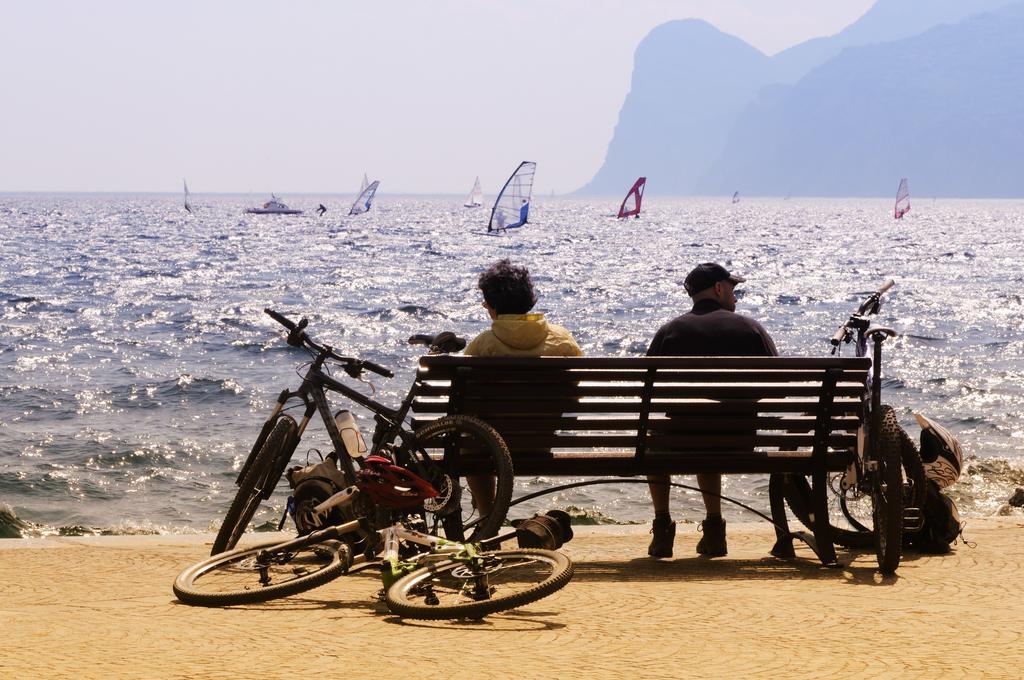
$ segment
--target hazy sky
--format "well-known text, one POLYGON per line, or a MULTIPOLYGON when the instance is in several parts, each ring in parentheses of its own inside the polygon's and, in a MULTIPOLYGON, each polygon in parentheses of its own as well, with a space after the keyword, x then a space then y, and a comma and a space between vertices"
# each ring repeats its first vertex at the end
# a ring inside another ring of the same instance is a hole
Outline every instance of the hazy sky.
POLYGON ((382 182, 381 192, 463 193, 479 174, 485 191, 493 193, 520 160, 537 160, 536 192, 570 192, 589 180, 601 164, 629 84, 634 50, 650 29, 667 20, 698 17, 770 54, 813 37, 834 34, 864 14, 874 0, 506 0, 502 1, 374 0, 321 2, 107 1, 0 0, 0 78, 4 91, 0 112, 0 191, 177 191, 184 176, 194 192, 353 192, 364 172, 382 182))

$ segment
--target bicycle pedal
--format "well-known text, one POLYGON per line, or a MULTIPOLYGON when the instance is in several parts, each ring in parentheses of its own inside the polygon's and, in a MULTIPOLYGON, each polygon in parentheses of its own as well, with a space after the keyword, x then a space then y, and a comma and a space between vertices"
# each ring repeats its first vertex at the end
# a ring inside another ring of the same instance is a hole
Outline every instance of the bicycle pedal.
POLYGON ((924 515, 920 508, 912 507, 906 507, 903 513, 903 532, 918 532, 924 527, 924 515))

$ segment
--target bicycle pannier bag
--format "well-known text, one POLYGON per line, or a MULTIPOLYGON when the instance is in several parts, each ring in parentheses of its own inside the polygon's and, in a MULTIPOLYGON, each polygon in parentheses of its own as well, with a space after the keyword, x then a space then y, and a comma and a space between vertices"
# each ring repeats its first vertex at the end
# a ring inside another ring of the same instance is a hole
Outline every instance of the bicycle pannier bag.
MULTIPOLYGON (((343 475, 332 459, 301 467, 293 467, 286 473, 289 484, 293 491, 289 509, 299 534, 304 535, 318 528, 308 520, 312 515, 312 508, 346 487, 343 475)), ((326 523, 336 523, 342 521, 336 509, 332 509, 326 523)))
POLYGON ((961 533, 963 528, 958 511, 952 499, 942 492, 936 481, 926 480, 927 490, 923 513, 924 523, 921 530, 906 537, 909 543, 920 552, 932 554, 944 554, 950 552, 950 546, 961 533))

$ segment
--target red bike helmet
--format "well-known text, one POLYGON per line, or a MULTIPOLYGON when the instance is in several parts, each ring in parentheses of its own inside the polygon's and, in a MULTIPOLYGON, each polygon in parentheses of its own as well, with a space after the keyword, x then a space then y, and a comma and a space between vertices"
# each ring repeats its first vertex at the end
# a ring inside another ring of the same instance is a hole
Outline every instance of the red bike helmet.
POLYGON ((357 480, 356 485, 360 491, 368 494, 376 504, 397 509, 409 509, 422 504, 424 500, 435 497, 439 494, 429 483, 408 470, 393 464, 389 459, 381 456, 369 456, 363 460, 364 467, 356 472, 357 480))

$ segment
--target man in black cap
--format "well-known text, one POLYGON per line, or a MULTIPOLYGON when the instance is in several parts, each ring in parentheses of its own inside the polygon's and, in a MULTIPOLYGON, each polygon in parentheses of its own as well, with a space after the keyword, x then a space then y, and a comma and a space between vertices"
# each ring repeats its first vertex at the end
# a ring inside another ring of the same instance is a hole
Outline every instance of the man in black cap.
MULTIPOLYGON (((684 287, 693 301, 693 310, 668 322, 658 330, 647 352, 647 356, 777 356, 778 352, 770 336, 756 320, 735 313, 736 300, 734 287, 746 279, 731 273, 717 263, 702 263, 686 276, 684 287)), ((721 489, 721 474, 698 474, 697 478, 706 510, 706 517, 699 527, 704 534, 697 546, 697 553, 711 557, 727 555, 725 523, 721 516, 721 502, 719 496, 721 489)), ((676 527, 669 514, 669 475, 649 475, 648 480, 655 513, 649 555, 656 557, 671 557, 676 527)))

